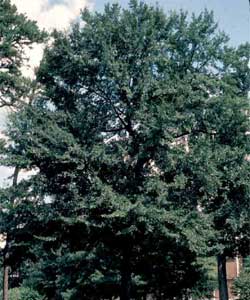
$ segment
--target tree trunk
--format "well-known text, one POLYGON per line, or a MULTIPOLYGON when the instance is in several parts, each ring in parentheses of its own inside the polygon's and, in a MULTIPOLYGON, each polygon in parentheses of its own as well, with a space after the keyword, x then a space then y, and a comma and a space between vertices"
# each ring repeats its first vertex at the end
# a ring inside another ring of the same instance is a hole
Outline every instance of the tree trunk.
POLYGON ((121 291, 120 300, 130 300, 131 298, 131 273, 130 266, 129 255, 128 251, 124 251, 121 268, 121 291))
MULTIPOLYGON (((4 300, 8 300, 9 281, 9 270, 10 268, 8 264, 8 257, 9 241, 9 237, 7 233, 5 249, 4 248, 3 266, 3 286, 2 291, 3 289, 3 295, 2 299, 4 300)), ((17 166, 14 171, 13 178, 12 186, 15 187, 17 186, 18 176, 19 172, 19 168, 17 166)), ((14 202, 15 197, 11 200, 14 202)))
POLYGON ((8 300, 8 293, 9 285, 8 287, 9 283, 9 267, 6 263, 6 257, 4 257, 4 262, 3 279, 3 298, 1 299, 6 300, 8 300))
POLYGON ((18 177, 20 169, 17 167, 16 166, 14 171, 13 178, 13 182, 12 183, 13 187, 16 187, 18 182, 18 177))
POLYGON ((228 292, 227 276, 226 267, 226 258, 224 254, 220 254, 222 255, 218 255, 217 259, 218 267, 218 274, 219 292, 219 296, 220 300, 227 300, 229 299, 228 292))

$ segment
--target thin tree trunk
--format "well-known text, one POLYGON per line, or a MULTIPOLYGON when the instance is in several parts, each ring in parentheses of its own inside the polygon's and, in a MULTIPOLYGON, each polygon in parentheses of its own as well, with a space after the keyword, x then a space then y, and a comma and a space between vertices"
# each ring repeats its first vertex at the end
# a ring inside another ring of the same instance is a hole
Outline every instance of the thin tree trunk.
POLYGON ((121 273, 121 291, 120 300, 130 300, 131 298, 131 274, 129 256, 129 252, 126 250, 125 249, 122 260, 121 273))
POLYGON ((13 187, 16 187, 18 182, 18 176, 20 169, 17 167, 16 166, 14 171, 13 178, 13 182, 12 183, 13 187))
POLYGON ((218 269, 218 276, 219 290, 219 294, 220 300, 227 300, 229 299, 228 292, 227 276, 226 267, 226 258, 224 254, 220 254, 222 255, 218 255, 217 259, 218 269))
POLYGON ((9 267, 5 262, 5 256, 4 258, 4 265, 3 280, 3 300, 8 300, 8 292, 9 286, 8 288, 9 284, 8 282, 9 280, 9 267))
MULTIPOLYGON (((9 282, 9 270, 10 268, 8 264, 8 260, 9 252, 8 254, 9 244, 9 237, 7 233, 5 249, 4 248, 3 266, 3 295, 2 299, 4 300, 8 300, 9 282)), ((15 187, 17 186, 18 176, 19 172, 19 168, 17 166, 14 171, 13 178, 12 186, 15 187)), ((12 201, 14 201, 15 197, 13 197, 12 201)))

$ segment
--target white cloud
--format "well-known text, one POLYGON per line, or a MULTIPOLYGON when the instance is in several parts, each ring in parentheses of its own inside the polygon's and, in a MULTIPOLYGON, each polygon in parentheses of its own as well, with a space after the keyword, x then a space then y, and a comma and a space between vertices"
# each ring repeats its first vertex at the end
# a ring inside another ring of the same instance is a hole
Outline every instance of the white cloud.
POLYGON ((0 138, 2 138, 1 135, 1 129, 4 129, 6 123, 8 112, 9 111, 5 108, 0 108, 0 138))
POLYGON ((21 67, 22 74, 26 77, 28 77, 34 79, 34 72, 35 68, 39 66, 40 63, 43 56, 44 46, 45 45, 38 44, 34 44, 32 48, 27 48, 25 52, 26 57, 28 57, 28 61, 21 67))
POLYGON ((12 3, 16 5, 18 9, 18 11, 27 14, 28 17, 33 20, 36 20, 41 28, 50 29, 54 28, 59 29, 63 29, 67 28, 70 23, 79 15, 81 9, 92 6, 90 0, 65 0, 60 3, 55 4, 50 6, 49 0, 12 0, 12 3))
POLYGON ((0 179, 1 187, 5 187, 9 185, 10 184, 10 180, 9 179, 13 174, 13 168, 1 167, 0 168, 0 179))
MULTIPOLYGON (((11 2, 16 5, 19 12, 27 15, 31 20, 35 20, 41 29, 50 30, 54 28, 59 29, 66 29, 70 24, 79 14, 81 9, 87 7, 91 8, 91 0, 64 0, 63 2, 52 5, 50 5, 49 0, 12 0, 11 2)), ((22 71, 25 76, 33 78, 34 76, 34 68, 38 66, 42 58, 43 52, 43 45, 34 45, 32 49, 27 50, 27 56, 29 57, 29 61, 27 65, 23 66, 22 71)))

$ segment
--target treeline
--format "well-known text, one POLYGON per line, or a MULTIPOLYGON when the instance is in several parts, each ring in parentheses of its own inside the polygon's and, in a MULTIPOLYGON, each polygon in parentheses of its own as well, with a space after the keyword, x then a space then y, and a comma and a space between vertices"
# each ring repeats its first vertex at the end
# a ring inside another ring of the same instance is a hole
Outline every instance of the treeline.
MULTIPOLYGON (((11 293, 20 299, 76 300, 85 299, 151 299, 164 300, 209 298, 216 285, 213 257, 217 257, 220 300, 228 300, 225 266, 226 257, 249 255, 250 227, 250 165, 248 161, 249 148, 249 103, 247 96, 250 80, 249 64, 250 44, 243 44, 236 48, 229 45, 227 36, 218 30, 212 13, 205 11, 197 16, 179 12, 164 13, 161 8, 132 0, 126 10, 116 5, 107 5, 103 13, 93 13, 83 9, 78 20, 66 32, 55 31, 51 34, 39 31, 37 25, 18 12, 9 0, 0 0, 0 106, 13 108, 5 134, 7 138, 1 141, 1 165, 15 169, 12 184, 0 190, 0 231, 7 241, 2 251, 3 281, 3 299, 8 300, 8 290, 14 288, 11 293), (43 59, 33 81, 22 77, 21 68, 25 60, 24 49, 34 43, 46 43, 43 59)), ((245 271, 234 290, 243 297, 249 272, 245 271)))

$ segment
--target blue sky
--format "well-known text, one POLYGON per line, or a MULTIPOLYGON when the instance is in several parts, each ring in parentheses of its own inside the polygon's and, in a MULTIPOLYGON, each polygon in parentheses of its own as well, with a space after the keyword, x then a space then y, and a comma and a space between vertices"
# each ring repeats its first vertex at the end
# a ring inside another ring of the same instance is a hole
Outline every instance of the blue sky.
MULTIPOLYGON (((156 1, 152 0, 147 0, 146 3, 156 4, 154 3, 158 2, 159 4, 166 12, 173 9, 177 10, 182 9, 192 12, 198 13, 206 8, 214 11, 216 21, 219 23, 219 28, 224 31, 229 35, 231 40, 231 44, 238 45, 243 42, 250 41, 250 17, 249 0, 160 0, 156 1)), ((103 10, 104 4, 108 1, 100 0, 95 0, 94 2, 96 10, 103 10)), ((124 0, 116 1, 112 0, 108 2, 118 2, 121 6, 126 7, 130 0, 124 0)))
MULTIPOLYGON (((154 4, 158 3, 166 12, 170 10, 176 9, 177 10, 182 9, 191 12, 199 13, 206 8, 214 11, 216 21, 219 23, 219 28, 224 31, 229 35, 231 40, 231 44, 235 46, 247 41, 250 41, 250 17, 249 0, 157 0, 143 0, 147 3, 154 4)), ((127 7, 129 0, 89 0, 94 4, 95 10, 102 11, 106 2, 113 3, 119 3, 123 7, 127 7)), ((68 0, 48 0, 52 3, 60 3, 65 2, 68 0)))

